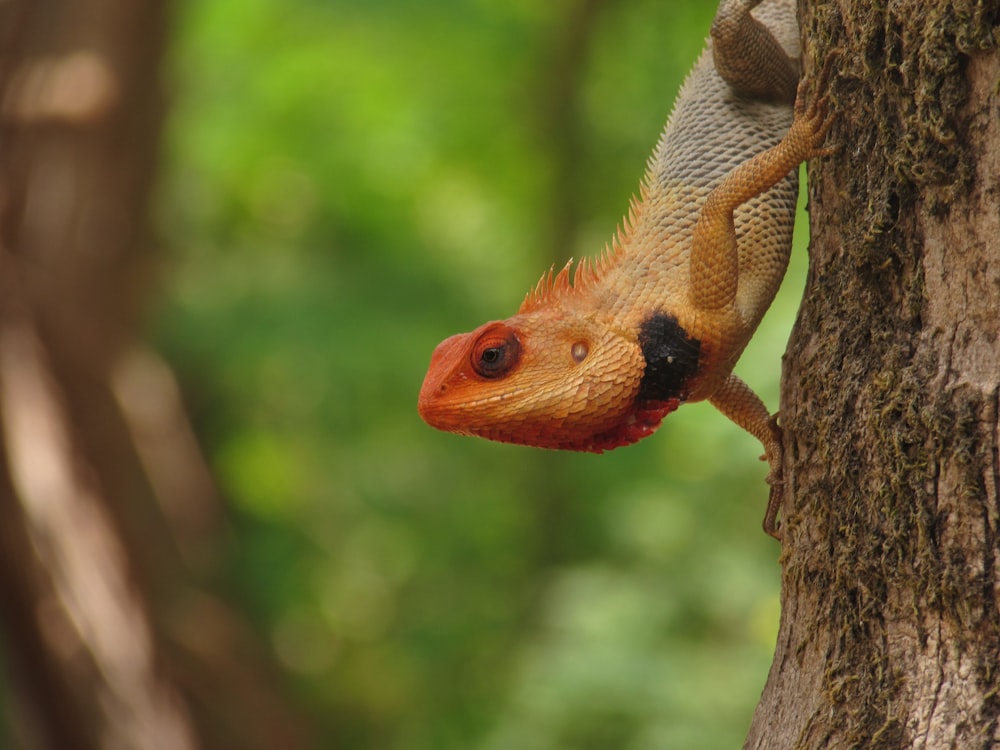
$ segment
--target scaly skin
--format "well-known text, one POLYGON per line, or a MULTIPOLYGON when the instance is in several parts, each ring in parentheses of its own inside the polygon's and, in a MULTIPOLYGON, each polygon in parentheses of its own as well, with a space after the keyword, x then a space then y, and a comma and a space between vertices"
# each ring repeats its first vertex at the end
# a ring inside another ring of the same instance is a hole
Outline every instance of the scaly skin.
POLYGON ((780 430, 761 400, 731 371, 774 296, 788 264, 795 210, 798 163, 820 152, 829 124, 823 98, 808 105, 801 84, 796 98, 796 24, 792 0, 723 0, 705 50, 683 86, 624 227, 604 257, 578 264, 571 284, 570 267, 545 275, 514 316, 447 339, 435 349, 419 398, 418 411, 431 426, 451 432, 546 448, 601 452, 651 435, 665 415, 682 403, 706 399, 763 443, 772 491, 763 528, 774 537, 781 495, 782 455, 780 430))

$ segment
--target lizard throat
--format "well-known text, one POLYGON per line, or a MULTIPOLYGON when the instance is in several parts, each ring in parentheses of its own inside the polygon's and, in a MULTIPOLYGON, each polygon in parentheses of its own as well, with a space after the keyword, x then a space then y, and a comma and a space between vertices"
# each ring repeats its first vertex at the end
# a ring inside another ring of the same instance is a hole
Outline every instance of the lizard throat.
POLYGON ((638 339, 645 364, 634 407, 621 424, 612 429, 594 436, 586 446, 577 449, 597 453, 633 443, 653 433, 664 418, 686 400, 689 383, 698 373, 702 342, 690 336, 674 317, 658 310, 641 323, 638 339))
POLYGON ((662 401, 637 402, 637 407, 622 424, 606 432, 594 435, 588 445, 574 449, 594 453, 600 453, 637 442, 655 432, 664 417, 675 410, 683 402, 678 397, 662 401))

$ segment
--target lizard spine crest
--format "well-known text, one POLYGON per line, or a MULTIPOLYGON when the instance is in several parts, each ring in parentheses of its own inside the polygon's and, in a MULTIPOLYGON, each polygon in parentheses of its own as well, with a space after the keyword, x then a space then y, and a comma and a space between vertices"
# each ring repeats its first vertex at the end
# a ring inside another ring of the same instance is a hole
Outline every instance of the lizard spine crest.
POLYGON ((572 258, 556 273, 553 267, 543 274, 535 286, 526 296, 519 309, 520 314, 534 312, 558 301, 565 296, 584 292, 600 283, 625 252, 638 223, 638 218, 648 194, 647 180, 640 183, 639 196, 631 197, 628 213, 619 225, 612 240, 597 258, 589 256, 582 258, 575 265, 572 258))

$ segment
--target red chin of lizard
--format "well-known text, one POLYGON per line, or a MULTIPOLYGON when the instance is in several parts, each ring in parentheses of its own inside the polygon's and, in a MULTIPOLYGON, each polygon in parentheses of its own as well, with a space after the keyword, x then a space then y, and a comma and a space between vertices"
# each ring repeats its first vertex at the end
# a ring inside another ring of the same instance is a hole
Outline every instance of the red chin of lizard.
POLYGON ((597 453, 601 453, 615 448, 632 444, 652 434, 659 426, 663 418, 678 408, 681 402, 677 397, 662 401, 651 401, 645 402, 627 415, 621 424, 607 431, 592 436, 587 442, 574 446, 565 446, 571 450, 597 453))
POLYGON ((655 432, 664 417, 676 409, 681 403, 680 399, 675 398, 662 401, 646 401, 624 415, 619 423, 598 433, 581 432, 578 428, 568 432, 555 424, 535 424, 533 429, 523 424, 517 425, 516 431, 509 430, 509 425, 500 424, 462 431, 466 434, 501 442, 525 445, 538 448, 596 453, 601 453, 637 442, 655 432))

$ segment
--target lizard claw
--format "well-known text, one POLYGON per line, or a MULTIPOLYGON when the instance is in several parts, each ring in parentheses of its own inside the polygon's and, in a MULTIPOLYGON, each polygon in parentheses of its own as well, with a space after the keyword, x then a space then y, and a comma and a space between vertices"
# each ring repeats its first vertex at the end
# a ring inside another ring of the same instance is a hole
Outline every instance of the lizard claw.
POLYGON ((783 536, 777 518, 782 504, 784 480, 780 475, 776 477, 769 475, 766 480, 771 486, 770 495, 762 525, 763 530, 771 537, 781 542, 783 536))
MULTIPOLYGON (((779 541, 782 541, 782 536, 777 519, 783 501, 784 479, 781 453, 779 450, 777 455, 769 455, 770 451, 760 458, 769 462, 769 472, 765 480, 770 486, 769 498, 762 526, 765 533, 779 541)), ((775 445, 781 446, 781 428, 778 424, 778 412, 770 417, 768 424, 776 440, 775 445)))
POLYGON ((799 83, 794 108, 794 118, 791 130, 799 130, 810 144, 810 157, 819 157, 831 155, 837 150, 837 146, 823 148, 823 144, 835 118, 835 114, 830 112, 829 82, 836 62, 844 51, 839 48, 829 51, 819 75, 814 79, 813 94, 809 93, 811 80, 803 78, 799 83))

